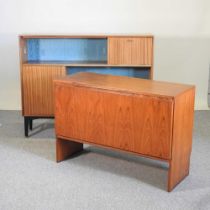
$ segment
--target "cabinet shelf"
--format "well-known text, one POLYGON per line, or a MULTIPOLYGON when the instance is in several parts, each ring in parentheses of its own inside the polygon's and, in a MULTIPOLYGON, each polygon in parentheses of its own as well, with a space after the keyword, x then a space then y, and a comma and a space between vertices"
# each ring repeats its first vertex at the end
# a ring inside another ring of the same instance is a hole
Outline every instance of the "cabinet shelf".
POLYGON ((39 61, 36 60, 32 61, 27 61, 22 64, 25 65, 59 65, 68 67, 69 66, 95 66, 100 67, 100 66, 104 67, 108 66, 107 67, 117 66, 124 67, 131 67, 129 66, 136 67, 151 67, 151 65, 142 65, 122 64, 116 65, 118 64, 108 64, 107 61, 57 61, 59 60, 55 61, 51 60, 52 61, 39 61))

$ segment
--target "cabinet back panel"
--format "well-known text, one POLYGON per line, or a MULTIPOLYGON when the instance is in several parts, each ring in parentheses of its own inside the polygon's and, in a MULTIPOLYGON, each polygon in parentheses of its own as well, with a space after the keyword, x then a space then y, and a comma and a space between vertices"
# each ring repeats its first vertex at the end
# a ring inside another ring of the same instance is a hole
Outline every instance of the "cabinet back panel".
POLYGON ((150 71, 149 68, 131 67, 68 67, 67 70, 67 74, 72 74, 80 72, 92 72, 102 74, 109 74, 119 76, 125 76, 141 78, 145 79, 149 79, 149 75, 150 71))
POLYGON ((48 61, 52 60, 53 61, 106 61, 107 59, 107 39, 98 39, 78 38, 71 38, 67 39, 28 39, 27 42, 28 61, 48 61))

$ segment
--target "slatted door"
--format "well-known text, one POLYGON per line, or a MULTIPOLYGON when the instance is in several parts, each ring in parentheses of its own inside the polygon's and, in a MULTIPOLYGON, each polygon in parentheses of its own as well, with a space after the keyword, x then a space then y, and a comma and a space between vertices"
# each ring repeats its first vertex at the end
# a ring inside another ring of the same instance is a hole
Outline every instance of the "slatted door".
POLYGON ((54 114, 53 88, 53 78, 57 77, 58 76, 65 75, 65 69, 63 66, 43 65, 24 65, 22 69, 22 74, 23 98, 23 114, 26 116, 53 116, 54 114))
POLYGON ((152 37, 110 37, 108 40, 108 63, 112 65, 148 65, 148 66, 152 65, 153 47, 153 41, 152 37))

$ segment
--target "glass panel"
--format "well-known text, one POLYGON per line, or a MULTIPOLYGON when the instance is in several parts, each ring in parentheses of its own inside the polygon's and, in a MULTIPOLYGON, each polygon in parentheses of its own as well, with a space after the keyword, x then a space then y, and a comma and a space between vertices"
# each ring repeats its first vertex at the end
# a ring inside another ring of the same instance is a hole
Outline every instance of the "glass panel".
POLYGON ((72 38, 70 39, 28 39, 27 42, 28 61, 83 61, 107 61, 107 39, 96 39, 76 38, 72 38))

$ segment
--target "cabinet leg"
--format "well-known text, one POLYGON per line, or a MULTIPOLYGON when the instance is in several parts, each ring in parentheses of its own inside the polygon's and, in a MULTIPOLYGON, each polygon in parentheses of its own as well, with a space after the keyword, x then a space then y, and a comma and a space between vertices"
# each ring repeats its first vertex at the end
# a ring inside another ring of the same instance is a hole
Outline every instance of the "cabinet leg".
POLYGON ((25 133, 25 137, 28 137, 28 132, 29 122, 29 118, 28 117, 24 117, 24 127, 25 133))
POLYGON ((56 161, 58 162, 62 161, 66 159, 72 155, 79 152, 83 150, 83 145, 82 143, 72 142, 74 141, 65 140, 58 138, 56 140, 56 161))
POLYGON ((175 187, 177 185, 186 177, 189 175, 189 169, 190 161, 190 157, 186 158, 181 161, 175 160, 170 160, 169 164, 168 179, 168 192, 171 192, 175 187))
POLYGON ((29 127, 31 131, 33 128, 33 119, 30 119, 29 122, 29 127))

